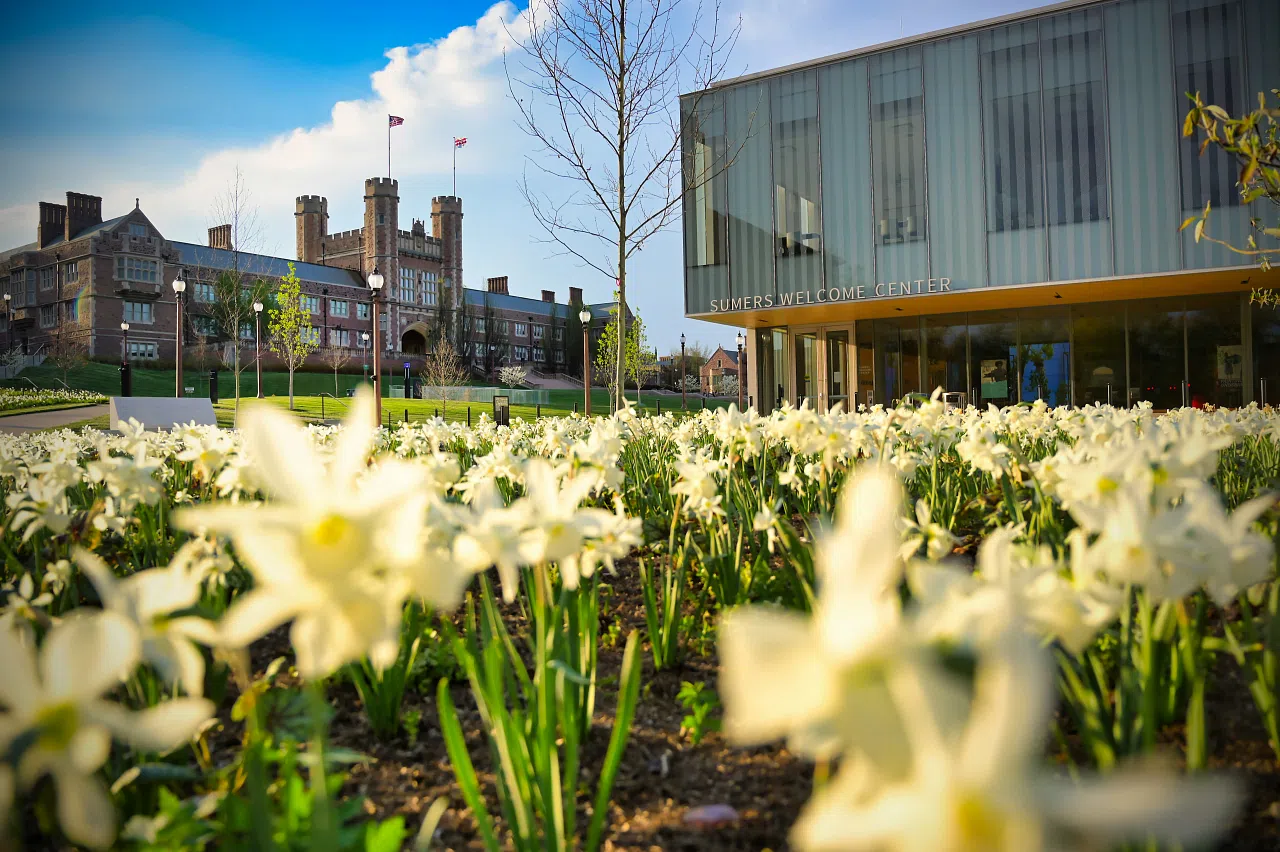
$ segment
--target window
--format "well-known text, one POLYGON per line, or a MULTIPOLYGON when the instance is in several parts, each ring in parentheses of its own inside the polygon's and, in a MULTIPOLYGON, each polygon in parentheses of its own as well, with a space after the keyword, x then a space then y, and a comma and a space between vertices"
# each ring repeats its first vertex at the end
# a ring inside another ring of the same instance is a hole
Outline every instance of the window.
POLYGON ((565 352, 558 348, 555 352, 555 360, 558 365, 563 365, 565 362, 565 352))
POLYGON ((123 316, 124 320, 132 324, 136 323, 143 324, 150 324, 154 322, 153 308, 153 304, 149 302, 137 302, 125 301, 123 304, 123 316))
POLYGON ((219 332, 218 326, 216 321, 213 317, 202 315, 193 315, 191 318, 192 327, 198 335, 209 337, 216 337, 219 332))
POLYGON ((532 325, 533 335, 533 340, 538 341, 543 340, 545 328, 543 325, 532 325))
POLYGON ((876 234, 880 244, 903 243, 926 239, 923 81, 921 56, 918 48, 896 51, 873 58, 870 77, 872 160, 875 211, 878 219, 876 234))
POLYGON ((145 283, 158 283, 160 280, 158 263, 154 260, 125 256, 117 256, 117 264, 116 277, 121 280, 145 283))
POLYGON ((1040 61, 1036 23, 1014 25, 982 34, 980 70, 985 102, 984 107, 988 197, 988 229, 997 232, 1034 228, 1043 223, 1043 202, 1040 83, 1040 61))
POLYGON ((564 327, 558 327, 554 329, 554 334, 553 338, 556 343, 562 343, 564 340, 564 327))
POLYGON ((43 269, 39 270, 40 281, 39 282, 39 287, 41 291, 48 291, 54 288, 55 277, 54 276, 55 271, 53 267, 43 269))
POLYGON ((131 222, 129 226, 129 232, 131 236, 140 237, 147 237, 149 234, 147 226, 142 223, 135 223, 131 222))
MULTIPOLYGON (((1183 94, 1199 92, 1204 103, 1219 106, 1232 115, 1239 115, 1245 104, 1240 46, 1241 30, 1239 4, 1233 0, 1212 3, 1200 0, 1173 0, 1172 28, 1177 103, 1175 112, 1179 127, 1191 104, 1183 94)), ((1200 138, 1199 134, 1184 140, 1181 158, 1181 189, 1183 210, 1201 210, 1207 202, 1219 207, 1241 204, 1235 163, 1229 155, 1212 145, 1202 156, 1199 151, 1200 138)))
POLYGON ((367 336, 367 332, 362 332, 355 337, 357 348, 364 349, 371 347, 371 338, 367 336))
POLYGON ((55 327, 57 323, 57 314, 56 305, 42 305, 39 309, 39 323, 41 328, 47 329, 55 327))
POLYGON ((349 302, 345 300, 330 299, 329 304, 330 315, 336 317, 349 317, 349 302))
POLYGON ((501 323, 501 333, 508 336, 510 327, 508 321, 504 320, 501 323))
POLYGON ((253 340, 255 331, 255 323, 251 322, 245 322, 240 324, 239 330, 241 340, 253 340))
POLYGON ((526 324, 517 322, 515 325, 515 336, 520 337, 525 337, 528 333, 526 324))
POLYGON ((533 360, 537 362, 541 362, 545 360, 544 355, 544 349, 540 346, 536 346, 533 350, 533 360))
POLYGON ((416 275, 415 270, 401 267, 400 272, 400 293, 399 298, 402 303, 413 303, 415 295, 415 285, 416 275))
POLYGON ((24 303, 24 274, 22 270, 11 272, 9 279, 8 286, 8 291, 12 298, 12 307, 21 307, 24 303))
POLYGON ((346 329, 331 328, 329 331, 329 342, 330 346, 337 347, 349 348, 351 344, 350 331, 346 329))
POLYGON ((78 280, 78 273, 79 263, 73 261, 64 265, 63 272, 63 277, 64 283, 76 283, 78 280))
POLYGON ((132 359, 156 359, 158 356, 157 344, 153 343, 147 343, 131 342, 128 344, 129 356, 132 359))
POLYGON ((381 225, 385 224, 385 213, 377 213, 377 225, 381 225))
MULTIPOLYGON (((776 251, 779 258, 817 254, 821 249, 821 229, 818 110, 816 72, 796 72, 777 78, 771 84, 772 139, 775 187, 775 231, 776 251)), ((919 181, 923 181, 923 150, 921 146, 919 181)), ((914 77, 919 81, 920 73, 917 66, 914 77)))
POLYGON ((486 330, 486 321, 483 317, 474 319, 474 331, 479 334, 484 334, 486 330))
POLYGON ((356 303, 356 318, 362 320, 367 320, 371 317, 370 303, 356 303))
POLYGON ((212 283, 204 282, 195 282, 193 289, 194 297, 197 302, 204 303, 213 303, 215 300, 215 288, 212 283))
POLYGON ((1044 63, 1043 72, 1045 128, 1046 195, 1050 225, 1060 225, 1102 220, 1108 217, 1104 103, 1102 14, 1095 10, 1051 17, 1042 21, 1040 32, 1044 63))
POLYGON ((300 298, 300 307, 312 314, 319 314, 321 309, 320 300, 319 296, 303 295, 300 298))
POLYGON ((37 303, 36 290, 36 278, 37 274, 35 270, 26 270, 26 300, 25 304, 29 306, 33 306, 37 303))
POLYGON ((528 361, 528 355, 529 351, 527 346, 516 346, 514 350, 515 352, 515 360, 520 361, 528 361))
POLYGON ((438 285, 436 273, 432 272, 423 272, 421 280, 423 289, 423 293, 422 304, 429 306, 436 306, 438 303, 438 285))
POLYGON ((711 94, 685 104, 683 125, 687 129, 683 146, 686 193, 685 202, 685 216, 689 224, 686 233, 688 265, 693 266, 711 266, 725 264, 728 226, 725 168, 728 164, 723 96, 711 94))
POLYGON ((64 312, 64 320, 71 323, 79 323, 79 302, 75 298, 65 303, 64 312))

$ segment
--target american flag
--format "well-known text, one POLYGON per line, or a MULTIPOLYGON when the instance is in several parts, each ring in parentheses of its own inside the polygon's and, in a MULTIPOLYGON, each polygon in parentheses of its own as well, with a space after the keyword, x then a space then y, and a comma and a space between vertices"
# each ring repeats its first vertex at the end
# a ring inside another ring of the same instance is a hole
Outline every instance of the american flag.
POLYGON ((393 127, 401 125, 404 123, 404 119, 401 117, 393 115, 389 115, 389 127, 393 127))
POLYGON ((459 148, 464 147, 467 143, 467 137, 460 137, 462 138, 454 137, 454 144, 455 148, 459 148))

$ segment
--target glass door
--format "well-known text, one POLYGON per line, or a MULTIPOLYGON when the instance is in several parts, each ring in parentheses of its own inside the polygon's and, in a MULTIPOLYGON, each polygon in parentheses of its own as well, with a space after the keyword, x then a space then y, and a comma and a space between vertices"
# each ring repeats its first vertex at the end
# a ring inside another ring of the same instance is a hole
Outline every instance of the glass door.
POLYGON ((817 390, 817 334, 811 332, 796 334, 796 406, 800 407, 807 401, 810 407, 815 409, 818 407, 817 390))
POLYGON ((849 336, 848 331, 828 331, 826 337, 828 408, 834 408, 837 404, 845 411, 849 410, 849 354, 848 350, 849 336))

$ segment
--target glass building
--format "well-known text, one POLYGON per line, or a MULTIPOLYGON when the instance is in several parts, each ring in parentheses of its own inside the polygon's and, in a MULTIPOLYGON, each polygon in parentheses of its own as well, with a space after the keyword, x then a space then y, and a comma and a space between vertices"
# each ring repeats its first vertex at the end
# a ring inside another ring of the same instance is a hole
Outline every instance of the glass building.
POLYGON ((1042 399, 1053 404, 1235 405, 1280 399, 1280 312, 1250 307, 1251 288, 1280 285, 1278 273, 1263 273, 1246 257, 1179 231, 1180 222, 1212 203, 1209 233, 1243 247, 1263 202, 1242 206, 1231 159, 1180 135, 1191 91, 1235 114, 1254 106, 1258 92, 1280 88, 1280 0, 1079 0, 730 80, 682 98, 686 314, 748 329, 748 393, 758 409, 808 400, 814 405, 887 403, 940 386, 978 405, 1042 399))

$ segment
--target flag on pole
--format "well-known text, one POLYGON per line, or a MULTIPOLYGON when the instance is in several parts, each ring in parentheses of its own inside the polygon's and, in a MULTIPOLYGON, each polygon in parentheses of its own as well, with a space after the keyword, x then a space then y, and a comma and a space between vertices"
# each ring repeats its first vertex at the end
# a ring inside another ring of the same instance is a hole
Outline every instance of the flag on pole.
POLYGON ((393 115, 389 115, 389 127, 394 127, 402 125, 404 123, 404 119, 401 117, 393 115))
POLYGON ((462 138, 454 137, 454 147, 459 148, 464 147, 467 143, 467 137, 460 137, 462 138))

